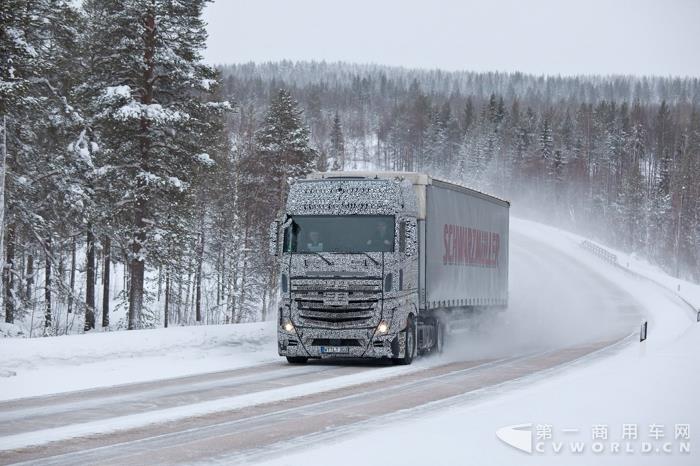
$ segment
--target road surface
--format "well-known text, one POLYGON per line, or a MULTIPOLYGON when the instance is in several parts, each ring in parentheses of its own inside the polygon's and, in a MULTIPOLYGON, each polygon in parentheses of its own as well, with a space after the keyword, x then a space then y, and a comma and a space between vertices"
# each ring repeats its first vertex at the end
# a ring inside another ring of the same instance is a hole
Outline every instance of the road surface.
POLYGON ((451 335, 449 351, 440 356, 429 356, 409 367, 349 362, 335 364, 319 361, 300 366, 288 365, 285 361, 222 372, 4 402, 0 405, 0 464, 161 464, 247 461, 330 436, 365 428, 428 409, 439 409, 468 401, 470 396, 489 396, 564 369, 580 359, 603 357, 626 343, 639 320, 638 302, 594 272, 543 244, 513 232, 511 240, 511 308, 503 314, 484 321, 473 331, 451 335), (188 406, 245 396, 251 404, 202 414, 181 415, 175 419, 159 422, 158 413, 181 408, 186 414, 188 406), (89 426, 110 424, 119 419, 152 415, 152 419, 139 425, 91 435, 89 426), (291 392, 288 399, 266 399, 262 394, 291 392), (333 386, 330 381, 345 381, 333 386), (377 378, 361 379, 369 374, 377 378))

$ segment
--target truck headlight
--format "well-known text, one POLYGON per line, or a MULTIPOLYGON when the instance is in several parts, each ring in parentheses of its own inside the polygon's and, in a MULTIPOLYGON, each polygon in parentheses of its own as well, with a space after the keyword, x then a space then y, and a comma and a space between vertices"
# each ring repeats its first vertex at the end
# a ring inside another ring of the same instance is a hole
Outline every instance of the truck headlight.
POLYGON ((283 326, 284 330, 288 332, 292 332, 294 330, 294 326, 293 325, 290 321, 286 321, 283 326))
POLYGON ((387 332, 389 327, 388 323, 385 321, 381 321, 377 327, 377 332, 382 334, 387 332))

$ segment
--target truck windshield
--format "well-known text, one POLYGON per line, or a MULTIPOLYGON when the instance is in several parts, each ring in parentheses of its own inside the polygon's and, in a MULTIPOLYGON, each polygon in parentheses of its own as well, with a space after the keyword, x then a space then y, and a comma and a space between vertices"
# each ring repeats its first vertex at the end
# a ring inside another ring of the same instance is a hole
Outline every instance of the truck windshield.
POLYGON ((285 232, 284 241, 284 252, 308 253, 323 252, 350 253, 373 252, 394 252, 394 246, 395 218, 390 216, 349 215, 347 216, 294 216, 291 223, 285 232))

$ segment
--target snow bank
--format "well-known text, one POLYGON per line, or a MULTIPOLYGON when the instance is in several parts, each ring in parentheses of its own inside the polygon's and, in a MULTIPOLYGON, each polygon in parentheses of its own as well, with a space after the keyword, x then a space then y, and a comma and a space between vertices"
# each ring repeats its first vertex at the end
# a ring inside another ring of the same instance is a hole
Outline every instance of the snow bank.
POLYGON ((29 339, 17 338, 0 339, 0 400, 43 395, 74 390, 168 378, 237 368, 277 360, 274 322, 259 323, 182 327, 162 329, 111 332, 29 339))
POLYGON ((0 322, 0 338, 7 338, 22 337, 26 335, 23 330, 19 325, 2 322, 0 322))
POLYGON ((657 266, 651 264, 646 260, 639 257, 633 254, 628 254, 608 248, 605 248, 617 255, 620 266, 626 268, 631 272, 645 277, 677 294, 697 310, 700 311, 700 285, 670 276, 664 272, 657 266))

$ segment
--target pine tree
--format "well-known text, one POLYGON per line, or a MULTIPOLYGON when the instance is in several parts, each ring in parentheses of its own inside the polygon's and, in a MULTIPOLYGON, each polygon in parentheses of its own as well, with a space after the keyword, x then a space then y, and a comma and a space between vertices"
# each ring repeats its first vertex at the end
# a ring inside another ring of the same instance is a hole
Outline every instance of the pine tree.
POLYGON ((437 175, 443 176, 443 168, 448 164, 449 151, 448 147, 449 141, 446 128, 439 113, 433 112, 430 123, 423 138, 425 147, 422 162, 419 169, 437 175))
POLYGON ((544 160, 545 164, 550 162, 548 161, 552 158, 553 150, 553 141, 552 130, 550 124, 549 117, 545 116, 542 121, 542 125, 539 137, 539 142, 541 158, 544 160))
POLYGON ((624 170, 620 195, 622 208, 622 223, 624 227, 624 245, 629 251, 642 252, 644 247, 646 230, 645 225, 645 183, 641 168, 642 161, 644 157, 646 134, 645 128, 641 120, 642 116, 642 110, 639 100, 633 104, 631 115, 631 127, 629 135, 625 143, 626 147, 625 152, 629 158, 624 170))
POLYGON ((470 128, 473 122, 475 117, 474 113, 475 113, 473 104, 471 96, 468 97, 463 111, 462 118, 462 133, 466 133, 470 128))
POLYGON ((688 266, 694 276, 695 281, 700 283, 700 113, 694 106, 691 116, 688 132, 688 141, 687 180, 685 184, 687 190, 686 194, 687 204, 687 213, 686 222, 687 224, 689 249, 694 252, 695 262, 690 261, 688 266))
MULTIPOLYGON (((80 151, 73 150, 70 143, 76 135, 75 130, 81 120, 80 114, 71 104, 71 91, 75 85, 74 67, 76 59, 75 32, 79 27, 77 13, 67 1, 43 1, 31 2, 5 2, 0 9, 2 56, 0 91, 0 109, 6 130, 7 154, 4 186, 6 213, 3 217, 3 232, 8 266, 4 268, 5 302, 5 319, 12 322, 19 303, 15 288, 17 274, 14 268, 16 252, 24 254, 24 250, 18 248, 21 242, 30 249, 36 244, 43 252, 47 264, 55 262, 54 251, 60 248, 50 247, 52 234, 63 238, 80 217, 79 210, 84 198, 81 183, 75 171, 86 162, 80 151)), ((45 290, 47 323, 51 321, 50 294, 63 285, 60 281, 46 280, 45 290)))
POLYGON ((285 89, 280 89, 276 96, 271 102, 269 110, 265 117, 261 128, 255 134, 256 148, 256 156, 261 169, 267 170, 271 193, 278 208, 285 203, 289 180, 302 177, 313 169, 317 153, 309 146, 309 129, 304 125, 302 112, 297 103, 285 89))
POLYGON ((338 112, 336 112, 333 121, 330 137, 330 157, 332 160, 332 166, 333 170, 342 170, 345 166, 345 142, 340 118, 338 112))
POLYGON ((85 8, 90 14, 92 49, 96 55, 91 82, 95 91, 94 106, 95 124, 99 133, 103 169, 98 173, 122 199, 113 215, 117 219, 121 237, 128 239, 130 278, 128 329, 138 328, 143 308, 146 261, 160 262, 169 252, 162 241, 163 233, 181 230, 192 206, 192 184, 198 167, 211 165, 212 160, 202 147, 211 127, 228 108, 227 104, 209 103, 202 97, 211 92, 217 78, 214 70, 201 64, 200 52, 205 44, 206 32, 201 18, 205 0, 197 0, 184 3, 165 0, 87 0, 85 8))
POLYGON ((21 168, 23 159, 31 159, 34 134, 23 129, 23 125, 39 107, 30 94, 31 80, 39 75, 41 60, 36 50, 39 40, 37 33, 39 20, 30 4, 23 0, 8 0, 0 4, 0 115, 2 119, 2 191, 0 243, 3 247, 2 276, 5 322, 14 323, 17 304, 15 270, 15 258, 16 236, 21 215, 19 208, 23 198, 17 191, 24 185, 15 181, 25 179, 21 168))
POLYGON ((492 93, 489 100, 487 111, 488 117, 488 121, 492 124, 496 125, 499 121, 498 102, 495 93, 492 93))

